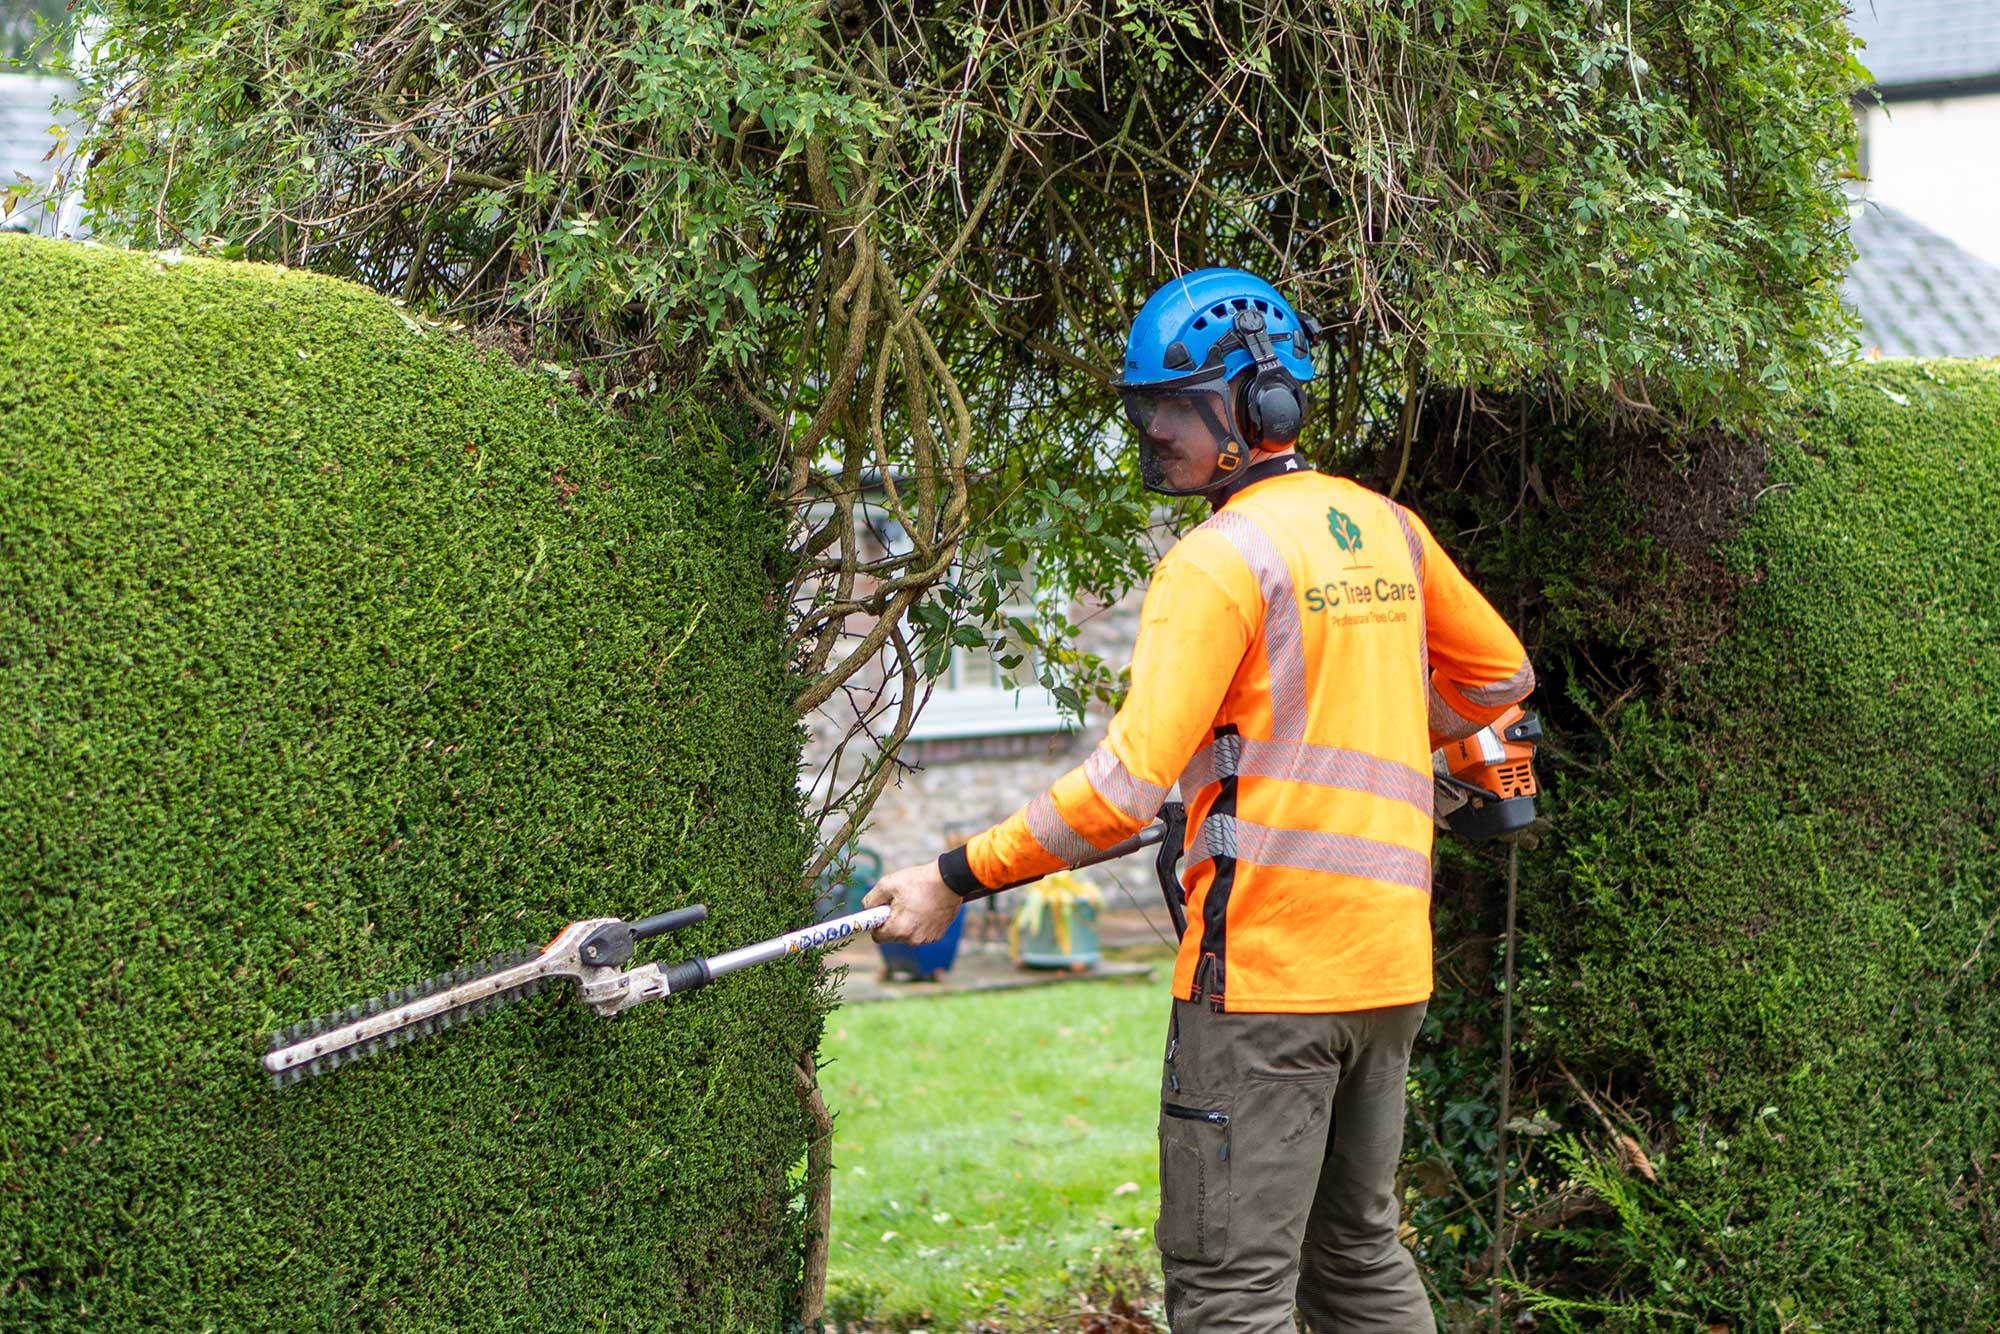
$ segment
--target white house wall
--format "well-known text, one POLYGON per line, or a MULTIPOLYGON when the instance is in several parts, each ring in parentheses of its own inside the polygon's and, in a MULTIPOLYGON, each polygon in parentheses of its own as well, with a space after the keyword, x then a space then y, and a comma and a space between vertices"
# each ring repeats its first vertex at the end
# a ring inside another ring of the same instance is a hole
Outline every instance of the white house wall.
POLYGON ((1862 115, 1867 198, 1899 210, 1988 262, 2000 265, 2000 93, 1930 101, 1902 101, 1865 108, 1862 115))
MULTIPOLYGON (((50 133, 52 128, 71 124, 74 118, 54 108, 57 101, 74 96, 74 85, 59 77, 0 71, 0 190, 13 186, 25 177, 39 189, 46 188, 56 172, 66 165, 61 154, 48 160, 49 150, 58 144, 58 136, 50 133)), ((44 210, 23 200, 0 225, 47 233, 54 229, 44 210)))

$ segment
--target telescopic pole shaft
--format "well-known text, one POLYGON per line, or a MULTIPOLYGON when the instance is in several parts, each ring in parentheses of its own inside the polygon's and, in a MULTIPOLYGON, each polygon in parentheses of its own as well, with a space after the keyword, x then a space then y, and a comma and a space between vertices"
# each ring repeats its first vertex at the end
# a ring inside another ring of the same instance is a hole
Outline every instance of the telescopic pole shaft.
MULTIPOLYGON (((694 959, 662 967, 669 993, 681 993, 707 984, 715 978, 812 949, 844 941, 856 934, 878 928, 888 920, 892 910, 885 905, 848 914, 703 959, 694 959)), ((1113 860, 1161 842, 1167 827, 1154 823, 1126 840, 1074 864, 1079 868, 1113 860)), ((967 898, 969 902, 1042 878, 1036 877, 967 898)))

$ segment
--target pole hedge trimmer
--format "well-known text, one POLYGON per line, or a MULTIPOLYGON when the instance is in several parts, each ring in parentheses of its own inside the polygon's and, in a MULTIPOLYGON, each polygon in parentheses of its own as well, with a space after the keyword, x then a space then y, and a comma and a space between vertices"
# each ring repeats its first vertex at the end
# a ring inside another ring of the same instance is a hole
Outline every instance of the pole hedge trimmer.
MULTIPOLYGON (((277 1086, 286 1086, 456 1024, 539 991, 552 981, 571 982, 578 1001, 600 1016, 610 1017, 647 1002, 690 992, 730 973, 843 941, 884 924, 892 912, 888 906, 865 909, 708 957, 631 965, 639 942, 705 922, 707 906, 693 905, 631 922, 611 917, 572 921, 540 950, 527 949, 448 973, 274 1033, 261 1063, 277 1086)), ((1439 778, 1440 798, 1469 786, 1477 792, 1460 803, 1483 817, 1453 828, 1475 842, 1533 820, 1534 779, 1530 767, 1522 790, 1523 748, 1530 757, 1539 726, 1530 733, 1512 713, 1497 725, 1486 768, 1509 767, 1504 783, 1474 761, 1480 737, 1461 744, 1469 749, 1439 778)), ((1167 803, 1158 823, 1076 865, 1096 865, 1157 844, 1160 881, 1177 933, 1187 929, 1177 872, 1186 817, 1180 803, 1167 803)))
MULTIPOLYGON (((610 1017, 647 1002, 692 991, 730 973, 842 941, 885 924, 892 910, 886 906, 865 909, 709 957, 629 966, 639 942, 706 921, 706 905, 694 905, 632 922, 614 918, 592 918, 569 923, 541 950, 523 950, 451 972, 273 1033, 261 1064, 280 1088, 435 1032, 540 991, 553 980, 572 982, 577 1000, 599 1016, 610 1017)), ((1167 826, 1156 824, 1078 865, 1096 865, 1161 842, 1167 826)))

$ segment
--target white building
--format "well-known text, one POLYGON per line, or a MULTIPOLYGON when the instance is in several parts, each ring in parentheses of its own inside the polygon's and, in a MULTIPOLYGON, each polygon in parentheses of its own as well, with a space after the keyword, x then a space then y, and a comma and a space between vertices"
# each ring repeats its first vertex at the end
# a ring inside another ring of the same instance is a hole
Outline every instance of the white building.
POLYGON ((1858 256, 1845 284, 1845 297, 1861 316, 1863 348, 1883 355, 2000 356, 2000 0, 1859 0, 1849 24, 1865 44, 1860 54, 1876 85, 1857 101, 1861 171, 1852 234, 1858 256))
POLYGON ((43 193, 65 155, 59 151, 53 159, 47 156, 61 136, 50 131, 68 125, 69 118, 55 109, 58 102, 74 95, 73 85, 59 77, 0 70, 0 202, 13 193, 17 204, 0 222, 0 228, 50 233, 53 225, 43 209, 29 202, 43 193))

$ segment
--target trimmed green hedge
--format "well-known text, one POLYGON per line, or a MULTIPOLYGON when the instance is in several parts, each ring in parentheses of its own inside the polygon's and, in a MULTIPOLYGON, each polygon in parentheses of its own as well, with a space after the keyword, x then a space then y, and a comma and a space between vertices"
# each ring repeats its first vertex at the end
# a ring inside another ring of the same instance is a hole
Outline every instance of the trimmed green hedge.
MULTIPOLYGON (((1540 571, 1542 710, 1560 725, 1551 751, 1553 840, 1524 862, 1518 1116, 1547 1113, 1560 1129, 1517 1125, 1514 1205, 1524 1214, 1565 1179, 1600 1196, 1602 1210, 1536 1233, 1515 1250, 1515 1275, 1560 1328, 1881 1331, 1992 1330, 2000 1320, 2000 530, 2000 363, 1903 363, 1863 367, 1840 380, 1836 404, 1764 459, 1727 442, 1674 442, 1685 463, 1679 496, 1655 446, 1628 452, 1617 482, 1586 476, 1591 445, 1549 446, 1543 460, 1560 515, 1518 542, 1516 558, 1540 571), (1657 1181, 1615 1161, 1606 1120, 1648 1146, 1657 1181)), ((1459 1141, 1468 1180, 1491 1161, 1489 1130, 1459 1141)))
POLYGON ((660 409, 638 427, 606 423, 557 379, 522 372, 354 286, 300 273, 0 236, 0 949, 0 1326, 18 1327, 778 1329, 797 1308, 805 1227, 796 1172, 809 1132, 794 1080, 823 1006, 812 966, 771 966, 608 1022, 553 994, 295 1088, 273 1091, 255 1064, 274 1027, 551 935, 567 919, 708 902, 714 918, 666 948, 703 953, 798 925, 807 913, 783 625, 769 598, 783 533, 759 483, 732 472, 728 433, 692 410, 660 409))

